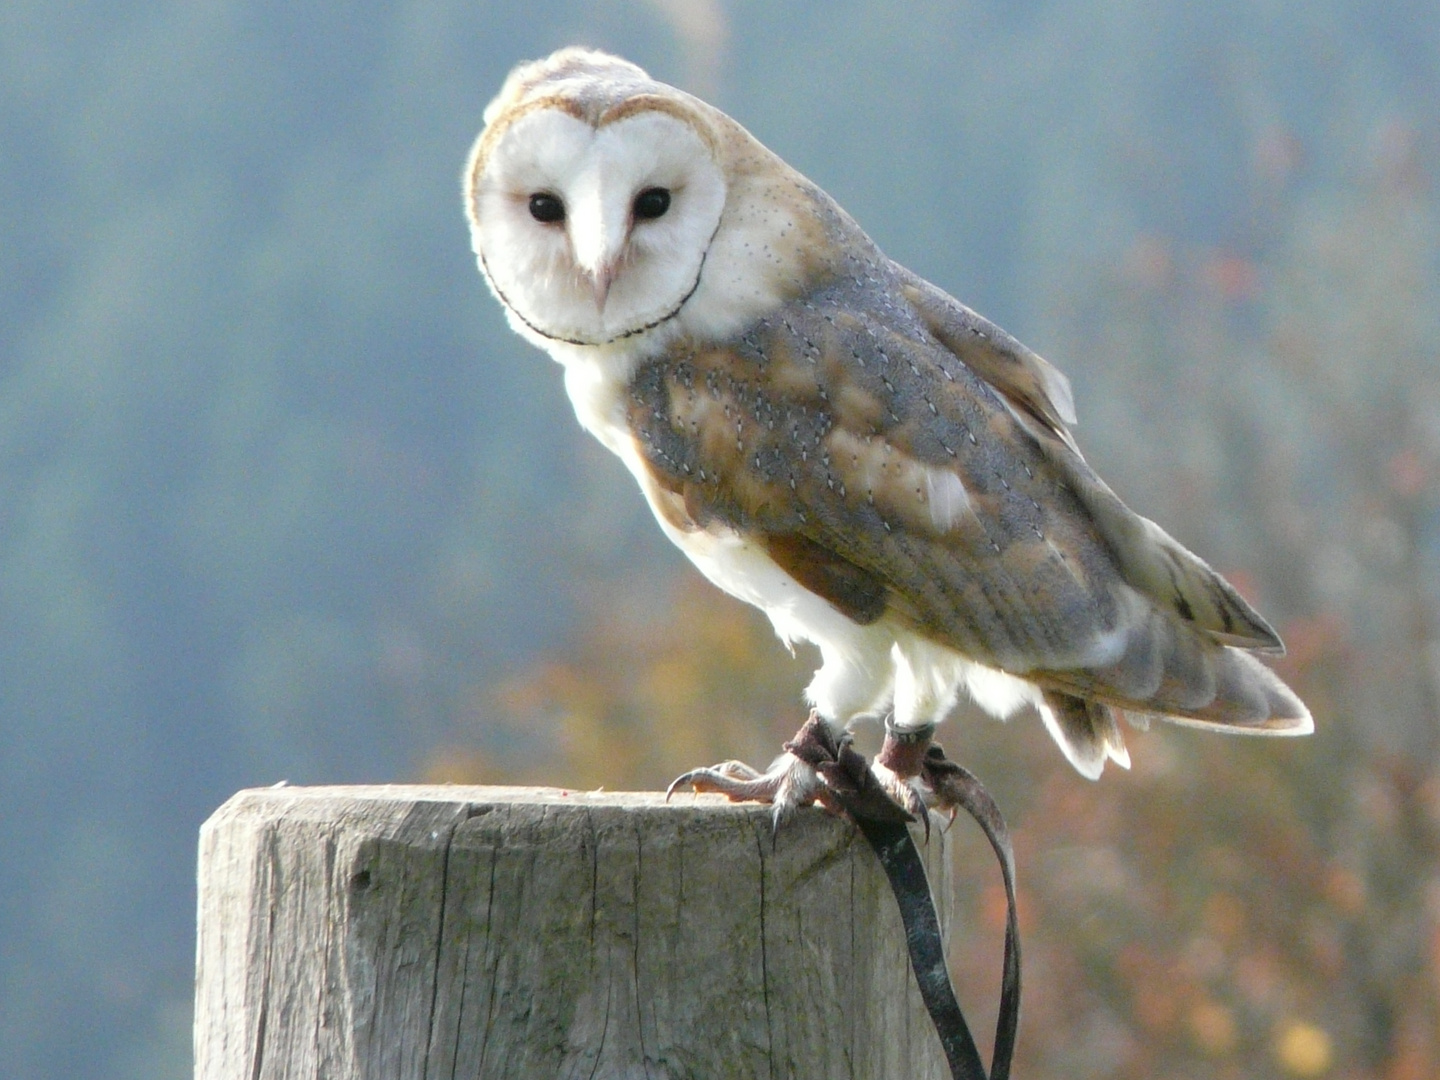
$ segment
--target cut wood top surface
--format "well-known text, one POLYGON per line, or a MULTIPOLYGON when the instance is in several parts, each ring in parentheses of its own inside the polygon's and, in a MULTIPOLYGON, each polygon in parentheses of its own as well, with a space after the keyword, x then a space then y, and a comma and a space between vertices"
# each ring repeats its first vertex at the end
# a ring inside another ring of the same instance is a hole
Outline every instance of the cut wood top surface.
POLYGON ((430 802, 463 804, 528 803, 538 804, 685 808, 695 806, 730 809, 740 813, 769 813, 769 808, 760 804, 735 803, 719 795, 678 792, 667 801, 664 791, 612 791, 601 789, 586 791, 572 788, 441 784, 395 784, 307 786, 280 784, 272 786, 243 789, 226 802, 226 806, 242 802, 275 800, 300 803, 327 800, 430 802))

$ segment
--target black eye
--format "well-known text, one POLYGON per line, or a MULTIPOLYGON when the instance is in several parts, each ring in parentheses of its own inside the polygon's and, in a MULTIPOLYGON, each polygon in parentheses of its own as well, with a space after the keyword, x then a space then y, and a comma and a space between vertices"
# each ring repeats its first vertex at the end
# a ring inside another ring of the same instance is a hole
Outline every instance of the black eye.
POLYGON ((555 195, 545 192, 539 192, 531 195, 529 199, 529 212, 536 221, 543 223, 554 223, 563 221, 565 217, 565 208, 563 202, 555 195))
POLYGON ((670 206, 671 196, 668 189, 657 187, 653 187, 644 190, 636 196, 633 206, 633 211, 635 218, 643 220, 657 219, 665 214, 670 206))

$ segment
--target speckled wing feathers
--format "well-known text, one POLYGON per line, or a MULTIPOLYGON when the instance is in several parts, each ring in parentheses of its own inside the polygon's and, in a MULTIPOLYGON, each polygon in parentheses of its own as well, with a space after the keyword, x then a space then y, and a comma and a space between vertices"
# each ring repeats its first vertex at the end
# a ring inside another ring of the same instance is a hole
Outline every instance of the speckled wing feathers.
POLYGON ((1088 641, 1112 628, 1118 615, 1106 581, 1114 575, 1097 546, 1073 527, 1084 512, 988 385, 927 338, 918 320, 898 332, 857 305, 842 282, 763 321, 735 343, 689 352, 681 349, 641 369, 633 385, 632 424, 663 483, 678 486, 700 525, 718 521, 759 539, 797 534, 880 582, 890 608, 968 656, 1015 671, 1084 662, 1088 641), (951 500, 937 510, 949 477, 951 500))
MULTIPOLYGON (((1304 708, 1266 668, 1222 642, 1277 648, 1274 632, 1216 574, 1151 523, 1129 511, 1085 465, 1064 426, 1073 416, 1063 375, 944 294, 895 266, 876 265, 871 275, 840 276, 720 346, 681 343, 638 369, 630 388, 629 422, 657 485, 683 506, 693 528, 720 523, 755 539, 789 575, 859 623, 890 615, 974 660, 1028 678, 1053 692, 1210 723, 1262 726, 1304 708)), ((1077 729, 1088 712, 1070 702, 1055 702, 1063 719, 1077 729)))
POLYGON ((902 291, 927 328, 944 347, 990 385, 1017 411, 1022 422, 1031 421, 1078 453, 1067 427, 1076 421, 1071 387, 1065 375, 1005 331, 919 277, 905 272, 902 291))
POLYGON ((1154 523, 1132 512, 1084 463, 1066 425, 1076 423, 1069 382, 1057 369, 1003 331, 926 281, 910 275, 902 289, 937 339, 999 392, 1057 467, 1070 475, 1072 484, 1127 582, 1158 603, 1171 605, 1183 619, 1224 643, 1276 654, 1284 649, 1272 628, 1218 574, 1154 523))

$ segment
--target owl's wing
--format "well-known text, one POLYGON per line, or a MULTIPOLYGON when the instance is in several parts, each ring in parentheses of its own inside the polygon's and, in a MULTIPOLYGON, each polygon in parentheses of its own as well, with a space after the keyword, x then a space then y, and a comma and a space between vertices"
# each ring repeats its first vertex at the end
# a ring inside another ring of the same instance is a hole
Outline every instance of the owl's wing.
POLYGON ((1002 329, 930 283, 902 269, 902 292, 931 334, 947 350, 1004 397, 1011 407, 1079 453, 1067 426, 1077 422, 1069 379, 1051 364, 1002 329))
POLYGON ((907 272, 902 291, 937 342, 999 393, 1020 422, 1034 436, 1051 464, 1067 477, 1126 581, 1156 602, 1173 606, 1181 617, 1220 642, 1273 655, 1284 655, 1284 645, 1269 624, 1215 571, 1151 520, 1132 512, 1086 464, 1066 425, 1076 424, 1071 386, 1064 374, 1000 328, 928 282, 907 272))
POLYGON ((856 278, 793 303, 734 341, 704 347, 682 346, 640 368, 632 384, 628 418, 656 483, 681 527, 728 526, 751 538, 795 579, 862 624, 889 614, 974 659, 1060 690, 1197 721, 1262 727, 1280 713, 1304 709, 1268 670, 1231 645, 1276 651, 1280 641, 1260 616, 1206 565, 1150 522, 1129 511, 1086 465, 1067 435, 1068 388, 1059 372, 960 306, 946 317, 943 293, 904 281, 876 302, 873 285, 856 278))

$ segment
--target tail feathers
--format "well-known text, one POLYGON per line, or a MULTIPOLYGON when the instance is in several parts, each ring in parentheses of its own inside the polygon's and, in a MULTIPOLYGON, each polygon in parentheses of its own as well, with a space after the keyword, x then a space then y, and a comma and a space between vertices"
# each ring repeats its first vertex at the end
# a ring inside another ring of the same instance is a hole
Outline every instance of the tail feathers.
POLYGON ((1175 722, 1275 734, 1306 734, 1314 729, 1310 713, 1296 695, 1250 651, 1220 643, 1153 607, 1144 621, 1130 632, 1122 656, 1113 664, 1085 672, 1084 685, 1089 694, 1126 709, 1160 715, 1175 722))
POLYGON ((1293 691, 1271 670, 1250 654, 1231 647, 1226 647, 1213 659, 1216 689, 1212 701, 1204 707, 1181 711, 1164 708, 1152 709, 1173 723, 1243 734, 1286 736, 1308 735, 1314 731, 1313 719, 1308 709, 1293 691))
POLYGON ((1049 732, 1077 770, 1090 779, 1098 778, 1107 759, 1128 767, 1129 760, 1114 712, 1119 708, 1129 715, 1156 716, 1176 724, 1239 734, 1297 736, 1312 733, 1314 725, 1309 709, 1285 683, 1250 652, 1219 643, 1158 612, 1130 635, 1124 655, 1111 666, 1081 672, 1049 673, 1042 691, 1041 715, 1049 732))
POLYGON ((1130 760, 1114 711, 1104 703, 1046 689, 1039 711, 1047 729, 1073 766, 1088 779, 1099 779, 1107 759, 1126 769, 1130 768, 1130 760))

